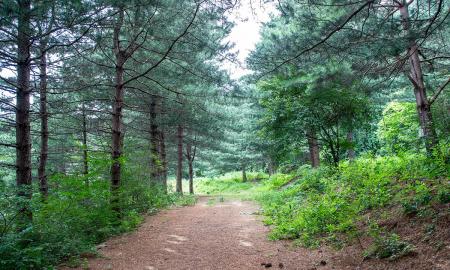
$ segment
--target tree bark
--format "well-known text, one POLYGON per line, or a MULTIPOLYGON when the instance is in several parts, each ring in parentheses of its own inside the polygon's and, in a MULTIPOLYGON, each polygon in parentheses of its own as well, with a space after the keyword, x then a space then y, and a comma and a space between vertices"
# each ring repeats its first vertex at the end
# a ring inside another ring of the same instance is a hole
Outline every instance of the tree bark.
POLYGON ((194 194, 193 179, 194 175, 193 170, 193 164, 195 157, 196 148, 194 145, 194 150, 192 150, 192 145, 191 143, 187 143, 186 148, 186 157, 188 161, 189 182, 189 192, 190 194, 194 194))
POLYGON ((329 141, 328 144, 332 157, 333 165, 338 168, 340 160, 340 157, 339 152, 340 154, 339 147, 337 146, 335 147, 332 141, 329 141))
POLYGON ((176 192, 180 193, 184 192, 182 190, 182 169, 183 149, 183 127, 180 123, 178 126, 177 132, 178 144, 177 167, 177 171, 176 184, 176 192))
POLYGON ((160 152, 160 158, 162 166, 161 179, 162 177, 162 185, 165 192, 167 192, 167 160, 166 156, 165 139, 165 135, 163 130, 162 129, 159 133, 160 137, 159 140, 160 146, 159 154, 160 152))
MULTIPOLYGON (((83 102, 82 107, 82 133, 83 161, 83 174, 86 175, 87 175, 89 170, 88 165, 88 154, 87 135, 87 120, 85 104, 83 102)), ((87 178, 86 180, 86 184, 89 184, 87 178)))
POLYGON ((39 158, 38 177, 39 181, 39 185, 40 191, 45 201, 48 195, 48 183, 47 179, 46 168, 48 157, 48 139, 49 135, 48 128, 47 96, 47 56, 45 50, 47 45, 47 41, 42 38, 40 46, 40 61, 39 65, 40 75, 39 73, 40 80, 39 84, 40 100, 40 112, 41 128, 40 132, 41 146, 39 158))
POLYGON ((190 194, 194 194, 193 181, 193 161, 188 161, 189 171, 189 192, 190 194))
POLYGON ((152 97, 152 100, 150 106, 150 141, 151 163, 151 180, 157 183, 161 183, 161 163, 158 143, 159 139, 157 120, 157 102, 156 97, 152 97))
POLYGON ((270 177, 272 175, 275 174, 275 168, 274 164, 273 159, 269 157, 268 162, 268 171, 270 177))
MULTIPOLYGON (((425 142, 426 151, 428 155, 432 154, 433 150, 437 143, 437 136, 434 127, 431 109, 427 96, 419 55, 417 41, 411 38, 407 52, 409 59, 410 69, 410 73, 408 76, 414 87, 414 92, 416 100, 416 105, 420 123, 422 136, 425 142)), ((403 29, 410 35, 409 13, 408 7, 404 1, 403 4, 399 6, 400 13, 402 18, 403 29)))
POLYGON ((307 138, 309 149, 309 153, 311 165, 314 168, 318 168, 320 164, 320 152, 318 143, 317 139, 317 135, 315 131, 311 129, 310 128, 307 132, 307 138))
POLYGON ((16 105, 16 183, 19 190, 18 195, 26 199, 24 203, 20 208, 21 213, 20 218, 23 223, 31 222, 32 217, 32 213, 29 207, 29 201, 32 195, 31 185, 32 181, 31 172, 31 141, 29 113, 30 109, 30 73, 31 69, 30 54, 31 41, 30 40, 30 19, 31 5, 30 0, 19 0, 18 20, 17 45, 18 49, 17 54, 17 82, 16 105))
POLYGON ((118 14, 119 18, 114 28, 113 39, 113 43, 116 63, 115 74, 115 92, 112 113, 112 154, 111 177, 111 188, 112 196, 111 201, 113 210, 120 216, 119 201, 118 191, 121 183, 121 162, 123 142, 122 127, 122 115, 124 92, 124 72, 125 56, 120 46, 120 39, 119 37, 124 18, 124 9, 121 7, 118 14))
POLYGON ((349 145, 348 151, 347 154, 349 160, 352 161, 353 161, 355 157, 355 153, 353 143, 353 133, 354 132, 350 131, 347 134, 347 142, 349 145))
POLYGON ((243 182, 247 182, 248 178, 247 180, 246 170, 246 166, 244 164, 242 167, 242 180, 243 182))

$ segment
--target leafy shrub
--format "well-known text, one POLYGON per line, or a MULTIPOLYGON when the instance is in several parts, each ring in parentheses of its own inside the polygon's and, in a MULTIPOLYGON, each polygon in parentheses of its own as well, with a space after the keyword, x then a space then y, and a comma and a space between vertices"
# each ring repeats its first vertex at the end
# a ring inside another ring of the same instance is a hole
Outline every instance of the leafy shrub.
POLYGON ((447 187, 443 187, 438 190, 438 199, 440 203, 450 203, 450 188, 448 185, 447 187))
POLYGON ((194 205, 197 201, 197 197, 194 195, 188 194, 190 195, 181 195, 177 193, 173 193, 172 196, 174 196, 173 204, 177 206, 190 206, 194 205))
POLYGON ((365 252, 364 257, 367 258, 373 258, 394 260, 404 256, 411 255, 414 251, 414 247, 406 241, 402 241, 397 234, 391 234, 384 237, 380 236, 376 237, 371 247, 365 252))
POLYGON ((409 183, 403 187, 402 192, 404 194, 401 202, 405 213, 408 214, 416 214, 421 206, 426 205, 431 201, 432 195, 430 190, 425 183, 419 181, 415 181, 415 183, 409 183))

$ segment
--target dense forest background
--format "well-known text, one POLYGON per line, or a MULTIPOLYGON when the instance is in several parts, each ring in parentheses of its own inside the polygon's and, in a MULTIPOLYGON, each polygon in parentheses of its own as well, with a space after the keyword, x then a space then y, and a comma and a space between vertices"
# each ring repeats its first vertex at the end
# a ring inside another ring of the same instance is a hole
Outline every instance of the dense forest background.
MULTIPOLYGON (((229 17, 241 3, 227 0, 209 0, 57 1, 7 0, 0 3, 0 254, 2 269, 37 269, 78 258, 80 254, 112 235, 133 229, 142 221, 142 214, 173 204, 192 204, 195 200, 194 196, 183 195, 183 178, 189 183, 187 192, 194 193, 194 177, 212 177, 239 170, 243 182, 249 181, 248 172, 281 173, 305 175, 305 170, 336 176, 335 183, 348 178, 347 187, 373 188, 389 184, 360 175, 365 171, 393 171, 382 177, 424 180, 410 187, 418 195, 417 187, 428 188, 445 203, 449 201, 450 119, 449 71, 450 65, 450 3, 444 0, 342 1, 266 1, 254 5, 273 5, 276 11, 261 29, 261 39, 249 56, 246 64, 251 73, 234 80, 224 66, 238 63, 236 50, 227 38, 234 24, 229 17), (351 167, 359 178, 340 173, 351 167), (375 163, 391 167, 373 168, 375 163)), ((297 224, 296 231, 279 225, 278 236, 300 237, 298 232, 317 234, 297 224)), ((314 186, 320 194, 339 194, 336 184, 314 186)), ((365 209, 384 205, 389 199, 371 189, 379 201, 366 203, 365 209)), ((279 213, 272 213, 273 223, 277 220, 279 213)))

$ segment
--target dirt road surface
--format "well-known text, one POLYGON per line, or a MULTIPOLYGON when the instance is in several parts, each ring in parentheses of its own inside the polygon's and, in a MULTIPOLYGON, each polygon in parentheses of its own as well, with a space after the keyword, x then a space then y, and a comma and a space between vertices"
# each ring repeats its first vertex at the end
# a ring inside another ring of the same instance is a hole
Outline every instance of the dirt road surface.
POLYGON ((165 269, 176 270, 190 269, 194 270, 261 269, 299 269, 304 270, 359 269, 446 269, 444 268, 433 268, 432 264, 423 263, 419 265, 413 261, 406 263, 398 262, 395 266, 389 263, 374 262, 362 265, 361 256, 361 251, 357 251, 358 256, 345 252, 324 248, 314 250, 295 247, 291 242, 283 241, 270 241, 267 237, 270 228, 263 225, 261 216, 257 215, 259 209, 257 205, 251 202, 237 200, 202 197, 195 206, 178 208, 163 211, 153 216, 149 216, 137 231, 111 239, 101 246, 101 257, 89 259, 88 264, 90 270, 161 270, 165 269))
POLYGON ((100 250, 101 257, 89 259, 89 269, 96 270, 129 270, 196 269, 300 269, 329 268, 321 265, 320 253, 308 251, 308 256, 299 256, 298 249, 293 249, 291 244, 279 241, 275 242, 267 239, 268 228, 261 223, 261 217, 256 214, 259 209, 254 203, 237 200, 226 200, 222 202, 217 198, 202 197, 195 206, 172 209, 163 211, 153 216, 149 216, 137 231, 114 238, 106 242, 100 250))

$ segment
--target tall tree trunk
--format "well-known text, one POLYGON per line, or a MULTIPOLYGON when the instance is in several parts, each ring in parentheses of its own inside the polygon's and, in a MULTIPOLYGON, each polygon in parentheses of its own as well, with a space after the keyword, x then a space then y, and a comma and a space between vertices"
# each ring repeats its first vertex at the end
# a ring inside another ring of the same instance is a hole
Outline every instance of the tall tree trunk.
POLYGON ((125 56, 120 47, 120 31, 123 23, 124 15, 124 10, 122 6, 119 10, 119 17, 114 29, 113 38, 113 43, 116 61, 115 87, 115 91, 112 115, 112 154, 111 177, 111 187, 112 197, 111 201, 113 210, 120 216, 119 199, 118 192, 121 182, 121 162, 123 142, 122 127, 122 113, 124 93, 124 72, 125 56))
POLYGON ((24 225, 31 221, 32 217, 32 213, 29 207, 29 201, 32 195, 31 184, 32 180, 31 173, 31 141, 29 113, 30 109, 30 73, 31 69, 30 54, 31 41, 30 40, 30 17, 31 7, 30 0, 19 0, 17 44, 18 48, 17 55, 17 82, 16 105, 16 184, 19 189, 18 194, 26 199, 21 207, 20 221, 24 225))
POLYGON ((189 192, 190 194, 194 194, 193 179, 193 161, 191 160, 188 161, 189 173, 189 192))
POLYGON ((275 168, 274 164, 273 159, 269 157, 268 164, 268 171, 270 177, 272 175, 275 174, 275 168))
MULTIPOLYGON (((89 170, 88 165, 88 154, 87 135, 87 120, 85 104, 83 102, 82 107, 82 133, 83 161, 83 174, 86 175, 87 175, 89 170)), ((86 180, 86 184, 89 184, 87 178, 86 180)))
MULTIPOLYGON (((407 52, 409 59, 410 69, 410 73, 408 76, 414 87, 414 92, 416 100, 416 105, 423 138, 424 139, 427 153, 431 155, 433 150, 437 143, 437 136, 434 127, 431 109, 427 96, 419 55, 418 47, 416 39, 411 38, 407 52)), ((403 28, 409 35, 413 34, 410 32, 409 15, 408 7, 404 0, 403 3, 399 8, 402 19, 403 28)))
POLYGON ((150 141, 151 147, 150 145, 151 159, 151 180, 157 183, 161 183, 161 164, 158 143, 159 140, 158 135, 159 135, 157 122, 157 102, 156 97, 153 96, 150 106, 150 141))
POLYGON ((188 161, 188 165, 189 181, 189 192, 190 194, 194 194, 193 181, 194 174, 193 171, 193 164, 195 156, 196 146, 192 152, 192 145, 191 143, 187 143, 186 148, 186 157, 188 161))
POLYGON ((121 182, 121 163, 120 159, 122 155, 122 145, 123 147, 122 138, 123 140, 122 131, 122 111, 124 91, 122 83, 123 83, 123 67, 118 65, 116 68, 116 78, 115 97, 113 106, 112 121, 112 155, 111 178, 111 187, 113 194, 113 200, 116 205, 118 203, 117 192, 120 186, 121 182))
POLYGON ((178 126, 177 133, 178 142, 177 169, 176 188, 176 192, 181 193, 182 193, 182 169, 183 149, 183 127, 180 123, 178 126))
POLYGON ((311 129, 310 128, 307 132, 307 138, 309 149, 309 153, 311 165, 314 168, 318 168, 320 164, 320 152, 318 143, 317 139, 317 135, 315 131, 311 129))
POLYGON ((167 191, 167 160, 166 156, 165 139, 164 131, 162 129, 159 133, 160 137, 159 135, 160 151, 159 149, 161 163, 162 167, 161 177, 162 181, 162 185, 165 192, 167 191))
POLYGON ((247 180, 246 167, 244 164, 242 167, 242 180, 243 182, 247 182, 248 178, 247 180))
POLYGON ((48 185, 46 171, 46 167, 48 156, 48 138, 49 134, 48 129, 48 123, 47 100, 47 56, 45 51, 47 44, 46 40, 42 38, 40 46, 40 61, 39 65, 40 75, 39 73, 40 80, 39 84, 40 100, 40 111, 41 129, 40 133, 41 145, 39 160, 38 175, 40 191, 45 201, 48 195, 48 185))
POLYGON ((350 131, 347 134, 347 142, 349 146, 347 154, 350 161, 353 161, 355 157, 355 153, 353 143, 353 133, 354 132, 350 131))
POLYGON ((65 175, 67 175, 67 170, 65 154, 64 154, 67 150, 65 144, 65 142, 61 140, 58 146, 58 150, 57 152, 59 153, 58 160, 58 170, 57 168, 58 173, 65 175))

